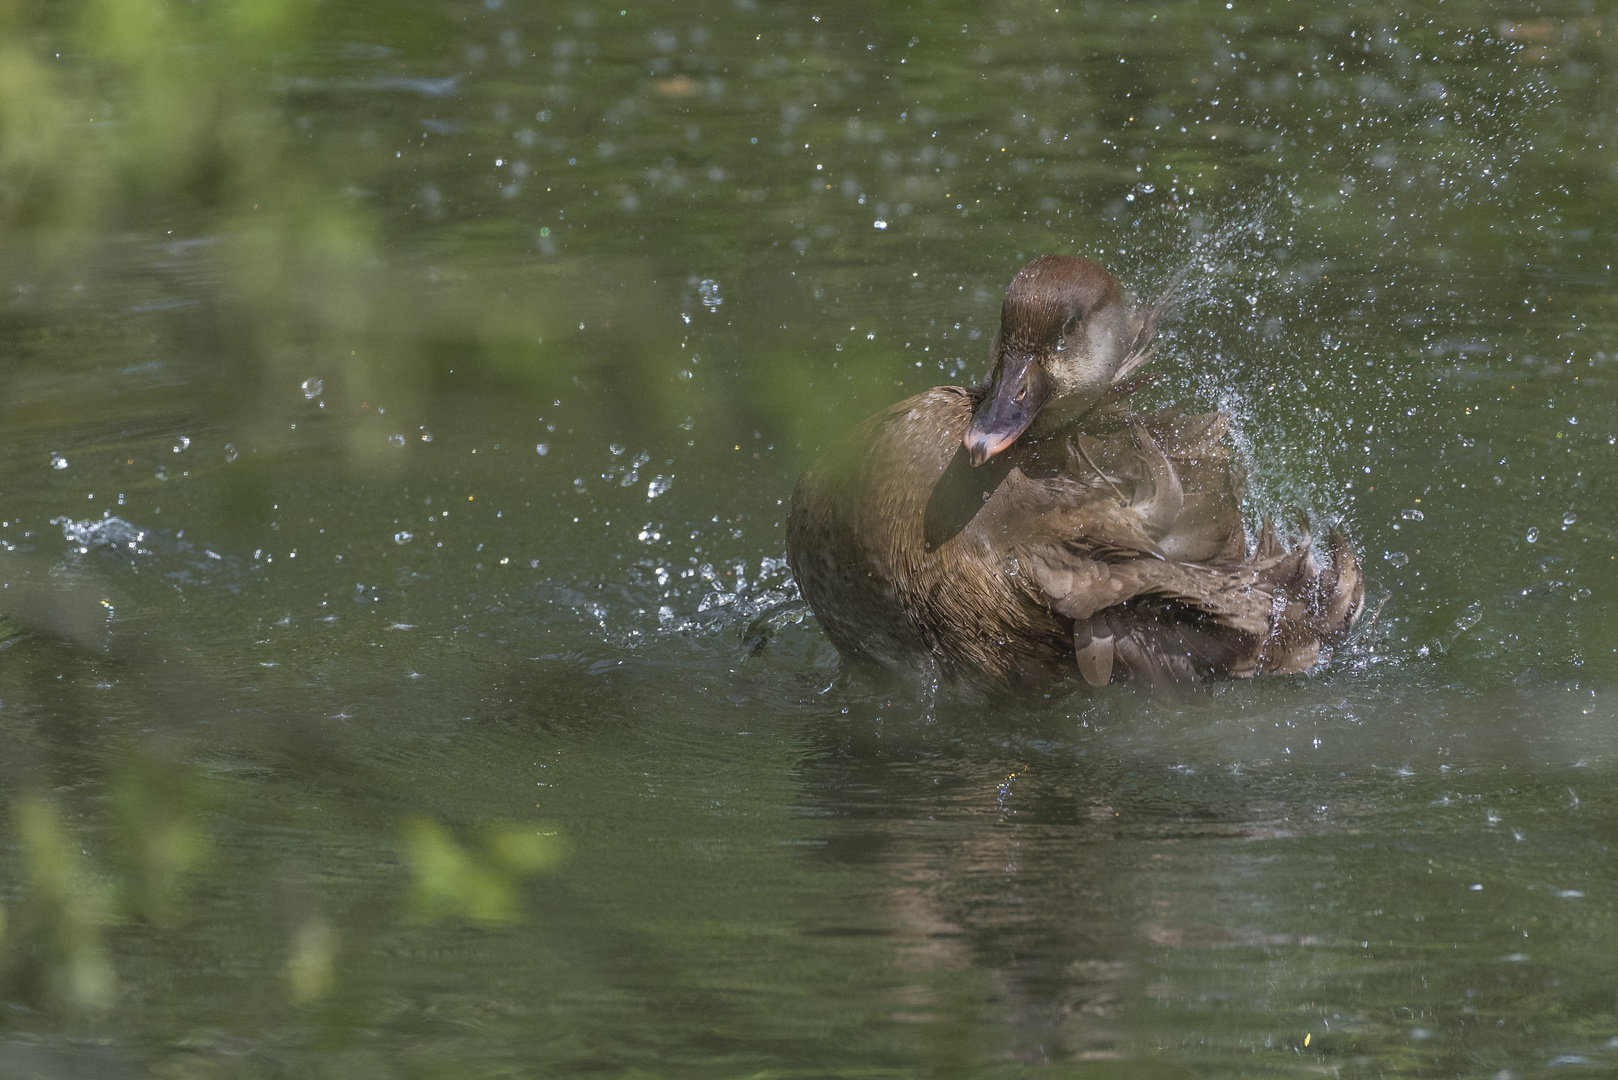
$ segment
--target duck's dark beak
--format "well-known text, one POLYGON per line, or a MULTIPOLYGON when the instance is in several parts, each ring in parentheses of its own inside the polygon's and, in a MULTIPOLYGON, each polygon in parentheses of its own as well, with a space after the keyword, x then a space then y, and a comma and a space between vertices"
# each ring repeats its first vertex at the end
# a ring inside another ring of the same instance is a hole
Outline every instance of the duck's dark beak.
POLYGON ((1047 400, 1050 390, 1050 381, 1044 367, 1033 354, 1016 352, 1008 349, 1003 355, 998 375, 988 395, 975 412, 962 440, 974 466, 981 465, 1008 447, 1025 432, 1047 400))

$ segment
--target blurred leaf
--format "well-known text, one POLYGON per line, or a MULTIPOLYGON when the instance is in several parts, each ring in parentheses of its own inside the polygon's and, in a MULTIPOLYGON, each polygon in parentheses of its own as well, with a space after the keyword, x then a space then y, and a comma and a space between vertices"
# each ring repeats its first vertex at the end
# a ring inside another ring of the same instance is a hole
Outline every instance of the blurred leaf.
POLYGON ((488 826, 481 830, 478 851, 459 844, 441 825, 427 818, 413 817, 406 822, 404 832, 405 855, 416 877, 411 902, 416 916, 431 922, 454 916, 481 923, 505 923, 517 919, 518 890, 522 879, 557 865, 563 855, 562 843, 554 833, 506 825, 488 826))
POLYGON ((86 872, 80 847, 61 821, 54 807, 40 795, 25 795, 15 807, 15 825, 26 876, 27 893, 15 927, 0 960, 0 985, 9 997, 84 1010, 98 1010, 111 1004, 115 973, 102 941, 102 929, 107 920, 103 890, 86 872))
POLYGON ((203 801, 196 772, 182 764, 135 754, 125 760, 113 782, 111 813, 112 857, 121 877, 120 903, 128 915, 161 926, 174 926, 183 918, 185 881, 210 856, 211 844, 198 819, 203 801))
POLYGON ((291 997, 295 1004, 307 1004, 326 996, 335 984, 335 959, 339 944, 338 931, 330 922, 316 913, 301 921, 293 936, 290 955, 284 969, 291 997))

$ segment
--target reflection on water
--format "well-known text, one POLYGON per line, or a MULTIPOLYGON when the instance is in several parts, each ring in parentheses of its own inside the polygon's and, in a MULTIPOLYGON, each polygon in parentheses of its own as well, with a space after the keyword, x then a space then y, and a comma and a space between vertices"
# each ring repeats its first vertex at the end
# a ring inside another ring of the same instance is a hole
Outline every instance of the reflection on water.
POLYGON ((1612 16, 1564 4, 1525 14, 1451 3, 1424 15, 1279 3, 799 9, 741 2, 656 9, 441 3, 387 11, 246 0, 202 6, 140 0, 0 12, 0 504, 1 1075, 365 1074, 978 1075, 1060 1063, 1065 1076, 1220 1075, 1244 1071, 1509 1076, 1609 1068, 1618 1057, 1611 835, 1614 409, 1612 16), (1157 702, 1117 687, 1010 708, 850 680, 798 598, 782 559, 783 503, 802 464, 835 433, 922 386, 980 378, 1010 273, 1045 250, 1093 255, 1142 296, 1180 277, 1187 299, 1163 331, 1154 401, 1228 410, 1251 468, 1251 515, 1295 505, 1343 525, 1364 554, 1378 615, 1325 670, 1157 702))

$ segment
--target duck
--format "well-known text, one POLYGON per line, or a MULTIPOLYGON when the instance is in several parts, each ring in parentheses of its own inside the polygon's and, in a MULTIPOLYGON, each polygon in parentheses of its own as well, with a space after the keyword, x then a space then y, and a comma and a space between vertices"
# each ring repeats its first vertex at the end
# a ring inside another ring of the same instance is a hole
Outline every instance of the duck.
POLYGON ((1358 556, 1334 526, 1318 559, 1307 517, 1299 516, 1284 537, 1268 517, 1251 540, 1243 523, 1245 466, 1229 446, 1230 416, 1168 408, 1137 414, 1131 396, 1154 378, 1140 370, 1152 357, 1155 325, 1173 296, 1136 306, 1102 264, 1078 255, 1041 255, 1018 270, 1006 292, 986 383, 929 389, 874 414, 812 460, 792 492, 786 526, 787 559, 799 591, 840 656, 853 668, 938 682, 989 695, 1045 692, 1065 682, 1095 688, 1119 681, 1155 689, 1310 670, 1345 642, 1364 609, 1364 581, 1358 556))

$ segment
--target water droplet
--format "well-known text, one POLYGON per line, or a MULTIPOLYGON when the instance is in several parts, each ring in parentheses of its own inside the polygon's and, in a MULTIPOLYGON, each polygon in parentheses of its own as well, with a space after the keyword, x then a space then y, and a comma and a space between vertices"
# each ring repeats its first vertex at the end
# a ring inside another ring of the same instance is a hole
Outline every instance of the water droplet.
POLYGON ((51 467, 55 470, 64 470, 69 467, 69 463, 66 458, 56 453, 52 453, 51 458, 51 467))
POLYGON ((1569 511, 1563 514, 1562 521, 1564 525, 1573 525, 1577 520, 1577 514, 1571 511, 1569 511))
POLYGON ((723 298, 720 284, 717 280, 709 278, 701 281, 698 287, 699 296, 703 304, 710 309, 715 309, 723 303, 723 298))
POLYGON ((317 377, 305 378, 301 384, 301 388, 306 400, 312 400, 320 396, 323 391, 323 380, 317 377))
POLYGON ((1469 630, 1482 619, 1482 606, 1480 602, 1474 601, 1456 618, 1454 625, 1461 631, 1469 630))
POLYGON ((1405 520, 1410 520, 1419 521, 1424 520, 1424 513, 1418 509, 1404 509, 1401 513, 1401 517, 1405 520))
POLYGON ((227 463, 235 461, 239 456, 237 448, 232 444, 227 443, 225 446, 225 459, 227 463))
POLYGON ((648 500, 654 499, 665 493, 672 486, 672 478, 658 475, 648 484, 647 495, 648 500))
POLYGON ((414 539, 413 534, 407 531, 402 531, 394 534, 393 538, 396 544, 402 545, 408 543, 414 539))
POLYGON ((1525 538, 1527 543, 1531 544, 1536 543, 1539 537, 1539 531, 1537 526, 1528 528, 1525 538))
POLYGON ((1385 553, 1384 559, 1397 568, 1401 568, 1409 564, 1409 556, 1405 553, 1401 551, 1385 553))
POLYGON ((873 222, 873 228, 880 231, 884 230, 888 227, 888 223, 885 219, 879 218, 873 222))
POLYGON ((395 434, 388 437, 389 443, 398 447, 403 447, 406 441, 403 434, 395 434))

